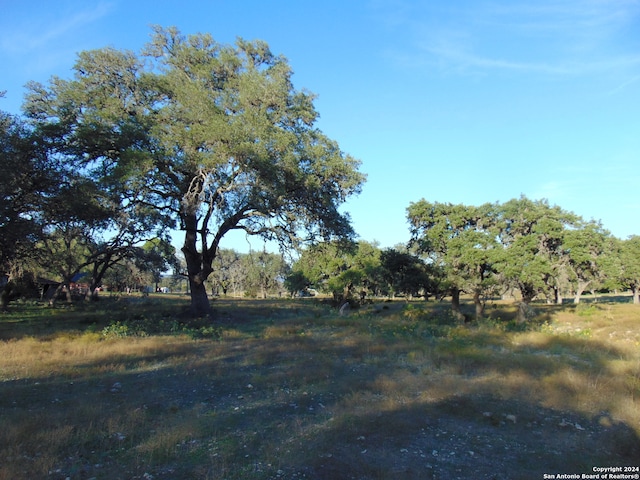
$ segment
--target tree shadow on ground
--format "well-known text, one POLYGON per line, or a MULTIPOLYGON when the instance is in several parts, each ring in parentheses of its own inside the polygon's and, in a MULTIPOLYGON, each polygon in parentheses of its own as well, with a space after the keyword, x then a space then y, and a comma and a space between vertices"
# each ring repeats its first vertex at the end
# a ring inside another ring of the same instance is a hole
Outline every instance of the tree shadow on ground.
POLYGON ((612 421, 606 413, 591 418, 530 404, 486 396, 461 396, 432 404, 426 403, 396 410, 351 417, 328 427, 325 431, 296 448, 288 456, 293 459, 305 459, 287 466, 287 471, 307 474, 307 478, 328 479, 377 479, 382 478, 433 479, 493 479, 498 478, 521 479, 542 478, 544 473, 592 473, 594 466, 634 465, 640 455, 640 440, 634 430, 624 423, 612 421))
POLYGON ((567 407, 546 405, 532 394, 541 379, 569 369, 575 378, 583 374, 616 375, 609 363, 625 354, 602 342, 569 337, 550 337, 536 343, 515 345, 501 333, 459 330, 444 338, 406 336, 392 337, 368 328, 369 319, 347 318, 292 318, 276 310, 262 323, 229 323, 229 327, 247 330, 252 336, 224 337, 220 342, 174 339, 147 352, 80 363, 73 375, 52 373, 0 383, 1 451, 11 456, 13 468, 3 478, 38 478, 53 470, 49 478, 142 478, 146 472, 157 479, 194 478, 384 479, 389 478, 444 479, 541 478, 544 473, 590 473, 593 466, 630 465, 640 457, 640 442, 635 425, 621 421, 611 412, 583 413, 573 405, 571 378, 559 376, 551 387, 567 407), (49 465, 29 471, 48 449, 49 465), (518 385, 505 381, 513 375, 518 385))

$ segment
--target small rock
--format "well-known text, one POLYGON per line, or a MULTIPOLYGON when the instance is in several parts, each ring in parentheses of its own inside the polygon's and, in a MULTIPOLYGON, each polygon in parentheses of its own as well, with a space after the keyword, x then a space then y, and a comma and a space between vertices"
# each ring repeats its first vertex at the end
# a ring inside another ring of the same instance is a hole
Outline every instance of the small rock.
POLYGON ((512 424, 516 424, 517 417, 515 415, 511 414, 507 414, 505 418, 507 418, 505 419, 514 423, 512 424))
POLYGON ((116 382, 111 386, 110 391, 112 393, 120 393, 122 389, 122 385, 120 382, 116 382))

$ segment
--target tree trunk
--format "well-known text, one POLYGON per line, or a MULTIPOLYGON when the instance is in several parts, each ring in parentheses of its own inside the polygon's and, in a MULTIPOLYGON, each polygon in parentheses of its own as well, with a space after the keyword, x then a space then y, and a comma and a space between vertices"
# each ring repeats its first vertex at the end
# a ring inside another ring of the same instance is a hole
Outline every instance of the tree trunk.
POLYGON ((4 312, 8 311, 9 304, 11 299, 11 295, 13 287, 11 280, 5 286, 0 293, 0 311, 4 312))
POLYGON ((460 296, 461 290, 454 287, 450 289, 452 299, 451 302, 452 312, 455 318, 462 321, 464 320, 464 316, 461 311, 460 306, 460 296))
POLYGON ((191 295, 191 311, 192 315, 199 318, 202 317, 211 317, 212 311, 207 292, 205 283, 196 279, 192 279, 190 275, 189 280, 191 295))
POLYGON ((197 219, 194 213, 183 217, 186 226, 185 239, 184 245, 182 249, 187 265, 188 284, 190 288, 191 306, 191 314, 195 317, 208 317, 212 316, 212 311, 206 289, 205 281, 212 271, 211 262, 207 263, 203 258, 203 255, 197 251, 196 243, 197 241, 197 219))
POLYGON ((575 294, 573 303, 575 304, 579 304, 581 299, 581 296, 584 291, 591 282, 590 281, 584 282, 580 282, 579 280, 578 285, 575 294))
POLYGON ((562 293, 561 292, 559 287, 555 287, 554 289, 555 295, 555 303, 558 305, 562 305, 563 301, 562 293))
POLYGON ((529 303, 525 301, 523 301, 519 303, 518 308, 517 319, 517 323, 523 324, 524 322, 525 324, 528 319, 530 307, 529 309, 529 303))
POLYGON ((481 299, 480 292, 475 290, 474 294, 475 316, 476 321, 480 320, 482 317, 484 313, 484 308, 485 306, 481 299))
POLYGON ((518 307, 517 322, 520 323, 525 323, 530 315, 530 304, 536 296, 536 291, 532 284, 525 283, 520 283, 519 288, 522 298, 518 307))
POLYGON ((637 286, 632 286, 631 288, 632 292, 633 304, 640 304, 640 288, 636 287, 637 286))

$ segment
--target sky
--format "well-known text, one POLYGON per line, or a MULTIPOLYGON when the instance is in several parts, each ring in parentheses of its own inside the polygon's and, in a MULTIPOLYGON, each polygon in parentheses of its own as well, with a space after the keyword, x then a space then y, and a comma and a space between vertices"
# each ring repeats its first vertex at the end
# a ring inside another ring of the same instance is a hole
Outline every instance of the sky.
MULTIPOLYGON (((184 34, 209 32, 219 43, 232 43, 238 38, 266 41, 274 53, 284 55, 292 66, 294 87, 317 93, 318 128, 340 144, 341 150, 362 161, 361 169, 368 177, 361 194, 344 205, 361 240, 376 241, 384 248, 407 242, 410 236, 405 209, 416 200, 472 205, 504 201, 524 195, 532 199, 545 199, 588 220, 598 220, 614 235, 622 239, 640 232, 640 0, 338 0, 193 0, 0 0, 0 91, 7 90, 0 109, 19 115, 27 81, 47 82, 52 75, 70 79, 77 52, 106 46, 139 52, 150 39, 151 25, 175 26, 184 34)), ((261 242, 237 236, 222 245, 239 250, 261 248, 261 242)))

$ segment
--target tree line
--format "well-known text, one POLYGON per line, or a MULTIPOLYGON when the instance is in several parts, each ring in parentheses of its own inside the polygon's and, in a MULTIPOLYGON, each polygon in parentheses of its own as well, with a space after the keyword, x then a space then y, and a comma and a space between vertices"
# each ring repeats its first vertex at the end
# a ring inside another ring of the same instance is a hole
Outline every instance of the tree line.
POLYGON ((275 288, 271 281, 283 282, 292 293, 313 287, 331 293, 336 301, 374 295, 451 296, 454 312, 459 313, 460 294, 469 293, 480 316, 486 297, 517 290, 525 306, 538 296, 557 302, 571 294, 577 302, 585 289, 632 289, 634 302, 639 302, 640 266, 640 236, 618 241, 596 222, 586 221, 546 202, 522 197, 505 203, 470 206, 418 201, 407 208, 411 241, 405 246, 382 250, 369 242, 357 241, 348 215, 339 210, 346 200, 359 192, 367 177, 359 170, 361 163, 316 127, 315 94, 293 87, 291 67, 283 56, 274 54, 265 42, 239 39, 232 45, 219 44, 208 34, 184 35, 174 28, 153 27, 152 40, 137 53, 109 48, 80 52, 69 79, 54 77, 45 84, 30 82, 20 117, 0 111, 0 300, 3 309, 29 277, 55 276, 61 285, 69 285, 82 273, 89 297, 106 280, 122 289, 146 275, 157 276, 172 267, 188 280, 193 315, 210 315, 209 290, 212 279, 218 290, 234 288, 232 255, 219 246, 226 233, 238 230, 277 243, 281 249, 300 252, 297 262, 266 278, 267 264, 276 258, 252 256, 264 268, 250 288, 260 295, 275 288), (178 269, 169 233, 180 231, 184 266, 178 269))
POLYGON ((371 243, 363 242, 348 244, 335 243, 318 245, 305 251, 293 266, 288 282, 299 288, 309 285, 333 294, 337 302, 363 298, 369 295, 407 295, 417 297, 450 297, 453 314, 461 318, 460 296, 468 293, 473 299, 476 318, 482 317, 487 298, 509 294, 521 300, 519 319, 524 322, 529 303, 539 297, 550 303, 562 303, 565 297, 572 296, 574 303, 579 303, 584 291, 614 290, 631 290, 634 304, 640 303, 640 236, 633 236, 625 240, 614 237, 598 222, 585 220, 544 200, 532 200, 523 196, 503 203, 489 203, 479 206, 434 202, 422 200, 410 204, 407 213, 411 239, 407 245, 381 250, 371 243))

